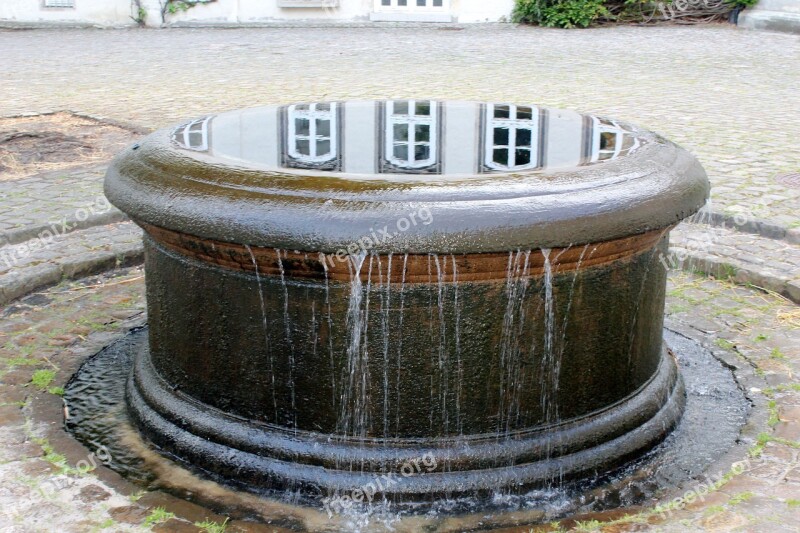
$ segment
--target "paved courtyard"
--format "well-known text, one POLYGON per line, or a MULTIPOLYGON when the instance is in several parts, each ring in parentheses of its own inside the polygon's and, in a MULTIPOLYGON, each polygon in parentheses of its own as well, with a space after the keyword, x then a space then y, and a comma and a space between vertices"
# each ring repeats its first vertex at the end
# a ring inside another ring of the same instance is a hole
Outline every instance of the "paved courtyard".
MULTIPOLYGON (((652 506, 545 526, 542 531, 565 529, 620 531, 800 531, 800 214, 800 37, 793 35, 740 31, 722 24, 705 27, 608 28, 568 31, 497 25, 459 26, 356 26, 348 27, 134 30, 0 30, 0 116, 70 110, 152 129, 189 117, 240 107, 304 100, 386 97, 463 98, 560 106, 620 118, 656 130, 697 154, 713 183, 711 211, 674 233, 668 313, 672 327, 705 343, 732 366, 756 407, 741 444, 714 468, 725 475, 733 461, 747 460, 747 470, 732 476, 704 499, 672 506, 666 517, 652 506)), ((43 424, 42 412, 60 412, 59 390, 81 359, 144 320, 140 231, 101 201, 105 160, 85 165, 5 179, 0 171, 0 457, 0 531, 199 531, 204 520, 225 520, 204 509, 154 494, 140 494, 106 474, 77 471, 73 465, 87 453, 63 436, 57 423, 43 424), (33 249, 34 236, 61 219, 73 227, 53 242, 33 249), (93 208, 97 210, 77 224, 76 215, 93 208)), ((233 520, 227 531, 280 531, 233 520)), ((697 486, 689 482, 668 497, 691 493, 697 486)))
POLYGON ((197 115, 240 107, 304 100, 416 96, 538 103, 609 115, 655 129, 697 154, 713 179, 715 206, 721 210, 755 210, 754 216, 797 228, 800 185, 789 189, 774 180, 780 174, 798 172, 797 140, 800 135, 800 108, 797 91, 800 80, 800 37, 793 35, 740 31, 726 25, 705 27, 605 28, 575 31, 494 25, 465 26, 460 32, 437 26, 326 28, 268 28, 209 31, 204 29, 63 31, 0 31, 0 115, 68 109, 127 120, 154 128, 197 115))

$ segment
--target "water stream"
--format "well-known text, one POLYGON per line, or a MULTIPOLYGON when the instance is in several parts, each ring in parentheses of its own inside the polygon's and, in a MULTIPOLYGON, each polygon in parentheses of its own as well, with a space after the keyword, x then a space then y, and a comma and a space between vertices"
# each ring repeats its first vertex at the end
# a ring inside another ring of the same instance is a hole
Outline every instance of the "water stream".
POLYGON ((274 415, 276 422, 278 419, 278 410, 277 406, 275 374, 273 354, 270 348, 268 321, 262 280, 260 275, 257 261, 249 245, 244 245, 248 252, 254 268, 258 289, 265 345, 265 349, 268 354, 270 366, 270 374, 274 415))
POLYGON ((289 296, 288 289, 285 277, 284 265, 281 257, 282 251, 279 249, 275 249, 279 271, 284 300, 283 310, 286 341, 289 349, 289 364, 288 381, 290 392, 291 410, 293 414, 293 427, 297 428, 296 419, 296 391, 294 374, 295 370, 295 352, 291 329, 292 329, 289 313, 289 296))
POLYGON ((362 344, 365 327, 364 312, 362 308, 362 302, 364 295, 361 272, 367 253, 362 252, 358 254, 350 256, 348 267, 350 271, 350 295, 346 322, 348 343, 347 352, 346 374, 344 378, 341 396, 341 408, 337 426, 340 434, 345 435, 366 436, 366 426, 363 422, 367 405, 366 398, 366 383, 369 372, 364 356, 368 355, 362 344))

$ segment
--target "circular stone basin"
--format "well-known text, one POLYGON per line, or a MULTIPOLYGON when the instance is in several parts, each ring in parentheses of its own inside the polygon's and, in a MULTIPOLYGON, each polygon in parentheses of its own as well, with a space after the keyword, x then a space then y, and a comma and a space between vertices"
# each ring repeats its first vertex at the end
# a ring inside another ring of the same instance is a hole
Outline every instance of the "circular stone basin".
POLYGON ((531 105, 407 100, 302 104, 244 110, 210 116, 156 132, 118 156, 106 174, 106 195, 145 230, 149 347, 138 352, 127 390, 128 410, 144 435, 166 453, 224 478, 258 487, 287 488, 311 495, 426 500, 439 495, 488 494, 498 489, 522 490, 564 479, 608 471, 659 443, 679 420, 685 399, 681 378, 662 338, 668 231, 704 204, 710 188, 703 169, 689 153, 657 135, 617 121, 531 105))

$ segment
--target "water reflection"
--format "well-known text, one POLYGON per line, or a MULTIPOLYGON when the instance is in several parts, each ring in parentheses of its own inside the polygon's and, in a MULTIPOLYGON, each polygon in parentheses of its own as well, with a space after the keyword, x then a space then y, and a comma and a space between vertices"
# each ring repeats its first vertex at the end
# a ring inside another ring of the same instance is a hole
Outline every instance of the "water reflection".
POLYGON ((499 103, 446 102, 430 100, 394 100, 314 103, 241 110, 203 118, 179 126, 172 134, 173 141, 181 148, 208 153, 215 157, 266 166, 270 168, 307 169, 354 174, 424 174, 467 175, 575 167, 616 159, 637 149, 643 141, 630 126, 611 120, 557 109, 499 103))

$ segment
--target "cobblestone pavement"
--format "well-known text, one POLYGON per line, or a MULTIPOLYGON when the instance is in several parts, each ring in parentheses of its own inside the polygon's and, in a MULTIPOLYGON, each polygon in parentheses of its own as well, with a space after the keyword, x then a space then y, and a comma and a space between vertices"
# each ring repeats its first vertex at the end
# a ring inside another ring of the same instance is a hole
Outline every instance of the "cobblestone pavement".
POLYGON ((82 227, 124 220, 124 215, 110 204, 103 195, 102 181, 106 168, 106 164, 69 170, 50 172, 16 180, 0 181, 0 245, 20 243, 37 236, 45 230, 61 235, 82 227))
POLYGON ((98 226, 75 232, 34 239, 18 244, 0 248, 0 306, 5 304, 36 289, 57 283, 65 279, 75 279, 123 265, 129 265, 141 261, 143 254, 141 230, 130 221, 104 226, 98 226))
POLYGON ((89 30, 0 31, 0 115, 48 110, 71 109, 158 127, 183 118, 239 107, 300 100, 419 96, 542 103, 627 119, 660 132, 697 154, 713 179, 715 207, 728 212, 754 211, 750 215, 789 227, 799 226, 800 190, 776 183, 775 176, 800 171, 797 146, 800 124, 797 88, 800 84, 800 38, 792 35, 742 31, 727 25, 700 27, 623 27, 565 31, 497 24, 466 26, 460 31, 445 31, 438 26, 326 28, 312 27, 210 30, 196 29, 95 31, 89 30))

